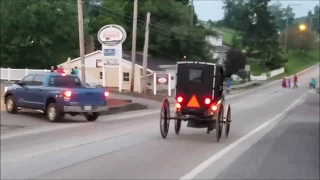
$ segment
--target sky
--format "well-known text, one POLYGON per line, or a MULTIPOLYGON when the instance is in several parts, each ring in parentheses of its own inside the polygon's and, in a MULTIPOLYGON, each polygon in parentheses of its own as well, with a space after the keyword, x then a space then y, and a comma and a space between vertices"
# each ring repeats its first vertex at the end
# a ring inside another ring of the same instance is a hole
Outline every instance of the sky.
MULTIPOLYGON (((197 14, 199 19, 205 21, 209 20, 210 19, 214 21, 221 20, 223 17, 224 12, 222 8, 223 4, 222 0, 194 0, 195 11, 197 14)), ((291 5, 295 14, 295 17, 299 17, 306 16, 308 11, 312 9, 313 12, 314 6, 319 5, 319 0, 280 0, 280 1, 283 5, 283 7, 286 7, 287 5, 291 5)), ((270 2, 272 3, 277 1, 274 0, 270 2)))

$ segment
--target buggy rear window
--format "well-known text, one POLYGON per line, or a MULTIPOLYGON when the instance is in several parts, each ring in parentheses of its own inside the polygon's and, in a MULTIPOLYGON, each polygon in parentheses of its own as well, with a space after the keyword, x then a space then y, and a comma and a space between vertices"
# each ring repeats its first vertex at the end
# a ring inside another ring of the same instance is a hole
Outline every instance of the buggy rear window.
POLYGON ((189 81, 196 82, 200 83, 203 82, 203 70, 197 69, 189 69, 189 81))
POLYGON ((51 77, 49 82, 49 86, 62 87, 82 87, 80 79, 78 77, 68 76, 53 76, 55 77, 51 77))

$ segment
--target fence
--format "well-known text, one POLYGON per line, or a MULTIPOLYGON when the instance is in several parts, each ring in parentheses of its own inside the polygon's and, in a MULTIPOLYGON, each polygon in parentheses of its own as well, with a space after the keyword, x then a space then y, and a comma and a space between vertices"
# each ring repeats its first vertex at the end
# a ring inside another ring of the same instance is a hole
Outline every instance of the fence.
MULTIPOLYGON (((263 81, 278 75, 283 73, 285 72, 285 68, 283 66, 282 68, 276 69, 271 71, 267 73, 263 73, 259 76, 255 76, 251 75, 250 78, 253 81, 263 81)), ((235 75, 232 75, 232 79, 235 81, 240 81, 242 80, 239 76, 235 75)))
POLYGON ((18 69, 4 68, 0 68, 1 70, 1 75, 0 79, 3 80, 11 81, 11 80, 15 81, 16 80, 20 80, 24 77, 29 74, 36 73, 50 72, 48 71, 50 70, 42 69, 18 69))

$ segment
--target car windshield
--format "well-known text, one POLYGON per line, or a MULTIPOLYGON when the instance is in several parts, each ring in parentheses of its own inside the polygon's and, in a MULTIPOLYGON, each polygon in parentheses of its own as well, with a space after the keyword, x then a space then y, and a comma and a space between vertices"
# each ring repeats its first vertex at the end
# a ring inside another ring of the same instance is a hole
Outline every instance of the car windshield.
POLYGON ((68 76, 55 76, 50 78, 49 86, 62 87, 82 87, 80 79, 78 77, 68 76))

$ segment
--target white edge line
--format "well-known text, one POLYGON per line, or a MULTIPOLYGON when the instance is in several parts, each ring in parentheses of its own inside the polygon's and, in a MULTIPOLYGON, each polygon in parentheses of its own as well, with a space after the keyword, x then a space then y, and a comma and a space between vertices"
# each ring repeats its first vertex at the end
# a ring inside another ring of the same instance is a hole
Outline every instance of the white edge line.
POLYGON ((211 165, 217 160, 225 155, 234 148, 238 146, 240 144, 265 127, 272 122, 273 122, 278 119, 284 115, 289 111, 295 107, 300 103, 302 102, 302 101, 308 93, 304 93, 300 98, 295 101, 288 107, 282 112, 276 116, 258 127, 249 133, 239 139, 226 147, 203 162, 197 166, 188 173, 179 179, 180 180, 189 180, 194 178, 199 174, 206 169, 211 165))
MULTIPOLYGON (((37 128, 29 129, 25 131, 14 132, 12 133, 8 133, 1 135, 1 140, 21 136, 34 134, 52 131, 57 130, 70 128, 86 125, 86 123, 80 123, 82 124, 68 125, 69 126, 64 125, 52 127, 47 128, 43 128, 41 127, 37 128)), ((102 121, 105 122, 109 122, 117 120, 132 118, 138 117, 155 114, 160 112, 160 110, 151 110, 150 112, 140 113, 138 113, 134 115, 126 115, 115 117, 108 117, 109 119, 102 121)), ((247 91, 226 97, 226 99, 230 99, 238 96, 246 94, 253 91, 257 91, 258 90, 274 84, 280 81, 281 80, 277 80, 273 82, 272 82, 257 88, 247 91)), ((309 70, 319 65, 320 64, 316 64, 316 65, 310 67, 298 73, 299 74, 309 70)), ((170 109, 172 110, 176 109, 174 107, 170 109)))

